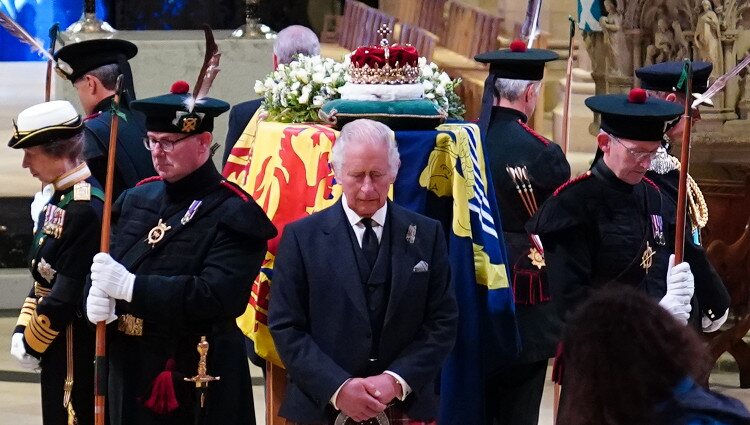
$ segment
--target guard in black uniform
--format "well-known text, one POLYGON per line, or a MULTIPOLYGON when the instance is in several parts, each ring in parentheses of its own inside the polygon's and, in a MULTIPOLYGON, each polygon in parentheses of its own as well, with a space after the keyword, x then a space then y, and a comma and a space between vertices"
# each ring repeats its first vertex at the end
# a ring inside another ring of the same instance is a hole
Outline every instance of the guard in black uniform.
MULTIPOLYGON (((690 221, 689 237, 685 238, 689 250, 694 253, 691 268, 696 278, 696 299, 701 316, 699 326, 705 332, 712 332, 719 329, 728 317, 729 295, 722 281, 709 261, 700 243, 700 231, 708 222, 708 211, 702 193, 692 177, 688 177, 688 214, 690 221)), ((654 159, 646 176, 657 184, 676 210, 678 195, 679 171, 679 160, 668 152, 674 142, 681 142, 685 127, 681 119, 680 122, 667 130, 663 145, 654 159)), ((652 65, 636 70, 636 75, 641 81, 641 87, 651 95, 684 106, 684 93, 677 88, 684 66, 683 61, 672 61, 652 65)), ((713 68, 710 62, 693 62, 693 76, 692 87, 694 92, 701 93, 707 89, 708 80, 713 68)), ((700 120, 700 112, 696 107, 693 111, 693 121, 700 120)), ((675 217, 673 212, 669 217, 675 217)), ((713 106, 710 102, 706 106, 713 106)))
POLYGON ((121 116, 118 127, 113 194, 115 200, 123 190, 130 188, 143 179, 156 174, 148 151, 143 148, 142 141, 146 132, 142 115, 131 111, 130 104, 135 98, 133 81, 128 60, 137 55, 137 46, 129 41, 117 39, 97 39, 66 45, 54 53, 57 60, 59 73, 71 82, 76 89, 82 106, 87 116, 85 120, 85 133, 86 139, 85 158, 94 176, 101 182, 105 182, 110 134, 111 117, 109 113, 114 95, 115 84, 118 75, 124 74, 124 92, 119 105, 121 116))
POLYGON ((276 235, 275 229, 260 207, 239 188, 223 180, 210 158, 214 117, 228 110, 230 105, 220 100, 208 98, 200 99, 191 113, 186 110, 185 101, 190 96, 187 82, 173 84, 172 93, 134 102, 132 107, 145 113, 149 138, 146 142, 159 175, 125 191, 114 206, 111 254, 98 253, 91 268, 91 289, 87 301, 87 314, 91 321, 114 320, 109 338, 109 414, 113 425, 186 424, 255 424, 250 378, 243 334, 234 320, 246 310, 253 279, 258 273, 267 248, 267 241, 276 235), (183 380, 198 375, 200 357, 196 347, 204 336, 208 345, 205 357, 207 374, 222 379, 209 382, 199 397, 194 383, 183 380))
POLYGON ((29 257, 29 266, 34 283, 23 305, 12 339, 11 354, 27 369, 41 369, 42 416, 44 425, 56 424, 64 425, 76 417, 79 425, 93 424, 93 381, 94 334, 82 313, 85 278, 99 244, 103 195, 100 185, 92 176, 82 157, 83 145, 83 122, 75 109, 68 101, 53 101, 32 106, 20 113, 16 123, 16 129, 9 143, 11 148, 24 150, 23 166, 44 183, 53 185, 52 197, 44 200, 35 223, 35 233, 29 257))
POLYGON ((589 291, 613 283, 634 286, 653 297, 677 319, 686 324, 692 308, 690 303, 694 290, 693 277, 689 265, 691 258, 687 249, 684 262, 673 267, 667 267, 674 248, 674 227, 666 219, 670 202, 656 184, 644 176, 661 143, 665 129, 679 118, 683 108, 673 103, 648 97, 643 89, 634 89, 627 95, 605 95, 588 98, 585 105, 601 115, 601 131, 596 139, 604 155, 595 162, 590 171, 559 188, 526 228, 540 235, 544 248, 553 297, 564 315, 588 296, 589 291))
POLYGON ((486 424, 537 425, 539 417, 539 410, 549 358, 553 358, 560 335, 561 322, 550 300, 550 293, 542 247, 534 235, 527 233, 524 226, 553 191, 570 178, 570 167, 560 147, 534 131, 526 124, 528 116, 534 111, 546 62, 557 59, 558 55, 553 51, 541 49, 526 49, 524 42, 514 41, 509 49, 491 51, 475 57, 478 62, 490 63, 490 76, 487 81, 494 90, 494 96, 486 98, 480 127, 487 129, 485 139, 488 159, 500 213, 508 255, 518 325, 522 343, 521 355, 514 363, 496 364, 486 383, 486 424))

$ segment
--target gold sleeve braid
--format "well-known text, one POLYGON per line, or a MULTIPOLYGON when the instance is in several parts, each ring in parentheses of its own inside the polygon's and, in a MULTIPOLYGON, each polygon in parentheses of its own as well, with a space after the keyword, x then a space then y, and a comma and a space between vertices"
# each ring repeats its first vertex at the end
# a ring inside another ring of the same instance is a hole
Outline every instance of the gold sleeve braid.
POLYGON ((45 352, 48 347, 59 333, 59 331, 52 329, 50 319, 45 315, 38 315, 35 309, 29 324, 24 331, 24 337, 29 347, 40 354, 45 352))
POLYGON ((37 303, 37 298, 27 297, 25 300, 20 312, 18 319, 15 326, 22 326, 27 327, 36 309, 37 303))
MULTIPOLYGON (((687 178, 688 198, 688 210, 693 230, 694 229, 701 229, 706 226, 708 219, 708 209, 703 195, 699 187, 693 178, 688 174, 687 178)), ((669 156, 674 164, 676 169, 679 169, 681 165, 678 159, 673 156, 669 156)))

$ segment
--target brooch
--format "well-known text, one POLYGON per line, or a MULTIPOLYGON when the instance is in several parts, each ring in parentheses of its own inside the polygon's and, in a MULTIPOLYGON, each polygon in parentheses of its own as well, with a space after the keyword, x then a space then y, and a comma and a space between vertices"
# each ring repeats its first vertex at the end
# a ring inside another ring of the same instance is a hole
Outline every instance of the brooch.
POLYGON ((149 231, 148 236, 146 241, 150 244, 152 248, 158 243, 162 240, 166 232, 171 229, 171 226, 167 226, 167 224, 163 222, 160 217, 158 224, 149 231))
POLYGON ((653 257, 655 252, 650 246, 648 240, 646 243, 646 247, 642 255, 640 266, 648 273, 649 270, 653 263, 653 257))

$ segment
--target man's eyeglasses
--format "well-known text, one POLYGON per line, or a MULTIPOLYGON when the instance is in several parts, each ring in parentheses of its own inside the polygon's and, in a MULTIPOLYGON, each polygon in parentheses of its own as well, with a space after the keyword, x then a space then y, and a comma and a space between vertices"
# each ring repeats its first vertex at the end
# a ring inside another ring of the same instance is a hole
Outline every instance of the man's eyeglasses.
POLYGON ((631 157, 639 163, 647 159, 653 160, 658 153, 658 150, 653 152, 648 152, 636 151, 631 148, 627 147, 619 138, 610 134, 609 136, 612 140, 617 142, 626 149, 626 150, 631 157))
POLYGON ((164 152, 170 152, 174 149, 174 145, 194 135, 195 134, 189 134, 177 139, 173 141, 165 140, 157 140, 150 138, 147 136, 143 138, 143 143, 147 150, 152 151, 159 145, 160 149, 164 152))

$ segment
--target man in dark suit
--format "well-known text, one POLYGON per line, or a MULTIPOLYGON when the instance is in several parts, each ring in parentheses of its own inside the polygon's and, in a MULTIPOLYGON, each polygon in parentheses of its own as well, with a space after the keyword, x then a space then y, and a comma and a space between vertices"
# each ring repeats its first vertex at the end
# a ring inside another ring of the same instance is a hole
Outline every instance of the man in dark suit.
POLYGON ((269 326, 279 354, 287 369, 290 379, 279 415, 301 424, 331 424, 340 412, 356 421, 381 417, 429 422, 437 417, 436 377, 455 340, 457 317, 455 295, 451 286, 445 237, 439 223, 387 201, 388 189, 395 179, 400 162, 393 132, 386 125, 370 120, 358 120, 344 126, 332 152, 334 172, 343 189, 342 201, 318 213, 286 226, 278 251, 269 311, 269 326))
POLYGON ((132 75, 128 61, 137 54, 137 46, 129 41, 117 39, 97 39, 67 45, 56 52, 55 56, 61 65, 62 74, 71 82, 76 90, 82 107, 86 115, 84 132, 85 138, 84 156, 93 176, 104 185, 106 178, 111 119, 110 111, 115 92, 116 78, 122 73, 124 77, 124 94, 121 99, 119 108, 123 118, 119 120, 118 127, 113 194, 113 199, 117 199, 121 192, 136 185, 140 180, 156 175, 149 152, 142 146, 146 131, 142 115, 132 112, 129 105, 135 98, 132 75), (62 62, 70 67, 65 67, 62 62))
MULTIPOLYGON (((299 53, 309 56, 319 55, 320 48, 319 40, 313 31, 306 27, 299 25, 292 25, 279 32, 273 46, 273 68, 276 69, 281 64, 288 64, 294 60, 299 53)), ((232 149, 237 142, 253 116, 261 105, 263 98, 259 98, 237 104, 231 108, 222 164, 226 164, 232 149)))

